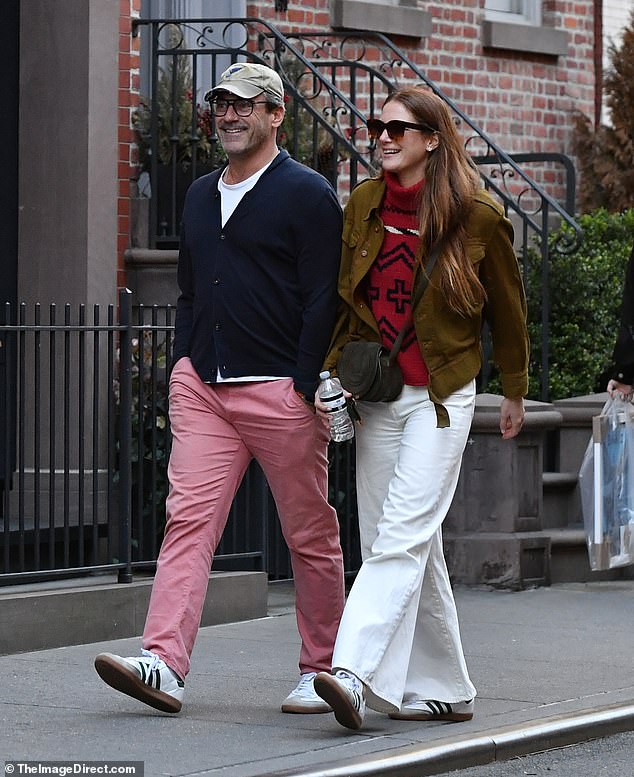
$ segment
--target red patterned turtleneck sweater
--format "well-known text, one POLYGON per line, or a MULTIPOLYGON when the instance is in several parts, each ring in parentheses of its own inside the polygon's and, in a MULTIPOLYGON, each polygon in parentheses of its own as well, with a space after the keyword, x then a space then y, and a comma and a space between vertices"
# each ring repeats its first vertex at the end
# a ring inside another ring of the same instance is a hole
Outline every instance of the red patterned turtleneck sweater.
MULTIPOLYGON (((386 191, 380 211, 385 230, 383 245, 368 275, 367 288, 368 303, 378 323, 383 343, 390 350, 399 332, 405 323, 411 306, 412 283, 417 251, 420 243, 417 216, 417 207, 423 182, 408 188, 402 188, 393 174, 384 172, 386 191)), ((406 385, 423 386, 428 384, 429 374, 417 343, 413 324, 408 330, 397 358, 406 385)))

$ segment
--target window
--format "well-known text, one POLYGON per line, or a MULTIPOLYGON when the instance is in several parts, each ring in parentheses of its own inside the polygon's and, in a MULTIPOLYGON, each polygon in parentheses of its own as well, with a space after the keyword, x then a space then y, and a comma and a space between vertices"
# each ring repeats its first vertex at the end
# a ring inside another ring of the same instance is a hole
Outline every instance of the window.
POLYGON ((482 43, 485 48, 540 54, 548 56, 563 56, 567 54, 568 36, 566 31, 543 25, 542 18, 542 0, 485 0, 484 15, 482 26, 482 43))
POLYGON ((541 24, 541 0, 485 0, 485 17, 487 20, 519 24, 524 24, 537 26, 541 24))

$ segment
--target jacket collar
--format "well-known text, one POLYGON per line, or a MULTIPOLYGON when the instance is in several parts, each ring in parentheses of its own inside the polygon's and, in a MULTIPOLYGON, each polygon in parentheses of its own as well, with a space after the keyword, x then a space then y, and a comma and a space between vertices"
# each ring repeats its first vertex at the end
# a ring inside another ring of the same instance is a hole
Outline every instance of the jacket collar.
POLYGON ((367 211, 363 217, 363 221, 368 221, 373 215, 375 211, 379 209, 385 193, 386 185, 384 179, 369 179, 364 182, 368 186, 369 192, 369 199, 367 207, 367 211))

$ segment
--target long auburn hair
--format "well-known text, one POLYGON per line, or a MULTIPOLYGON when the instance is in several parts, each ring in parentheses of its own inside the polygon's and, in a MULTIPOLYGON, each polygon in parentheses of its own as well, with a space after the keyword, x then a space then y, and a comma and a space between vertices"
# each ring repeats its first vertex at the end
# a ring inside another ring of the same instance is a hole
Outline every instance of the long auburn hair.
POLYGON ((443 248, 437 262, 437 281, 450 307, 461 315, 467 315, 486 301, 486 293, 467 255, 466 246, 467 236, 465 224, 476 193, 481 187, 480 178, 475 165, 466 151, 448 109, 443 101, 427 89, 419 87, 404 87, 390 94, 384 104, 397 101, 412 114, 414 122, 427 125, 438 133, 439 145, 427 155, 419 211, 419 232, 422 241, 423 253, 428 253, 433 244, 440 243, 443 248))

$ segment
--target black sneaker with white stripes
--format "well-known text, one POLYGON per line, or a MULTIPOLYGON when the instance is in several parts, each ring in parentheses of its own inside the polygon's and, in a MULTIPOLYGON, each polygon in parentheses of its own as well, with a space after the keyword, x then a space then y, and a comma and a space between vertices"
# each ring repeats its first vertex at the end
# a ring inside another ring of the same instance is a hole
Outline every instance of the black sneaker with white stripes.
POLYGON ((184 693, 184 682, 165 663, 159 656, 143 649, 142 656, 125 658, 109 653, 102 653, 95 658, 95 669, 104 682, 113 688, 163 712, 176 713, 181 710, 184 693))
POLYGON ((399 712, 390 713, 388 717, 399 720, 464 722, 472 719, 474 710, 474 699, 467 701, 448 703, 432 700, 411 700, 402 706, 399 712))

